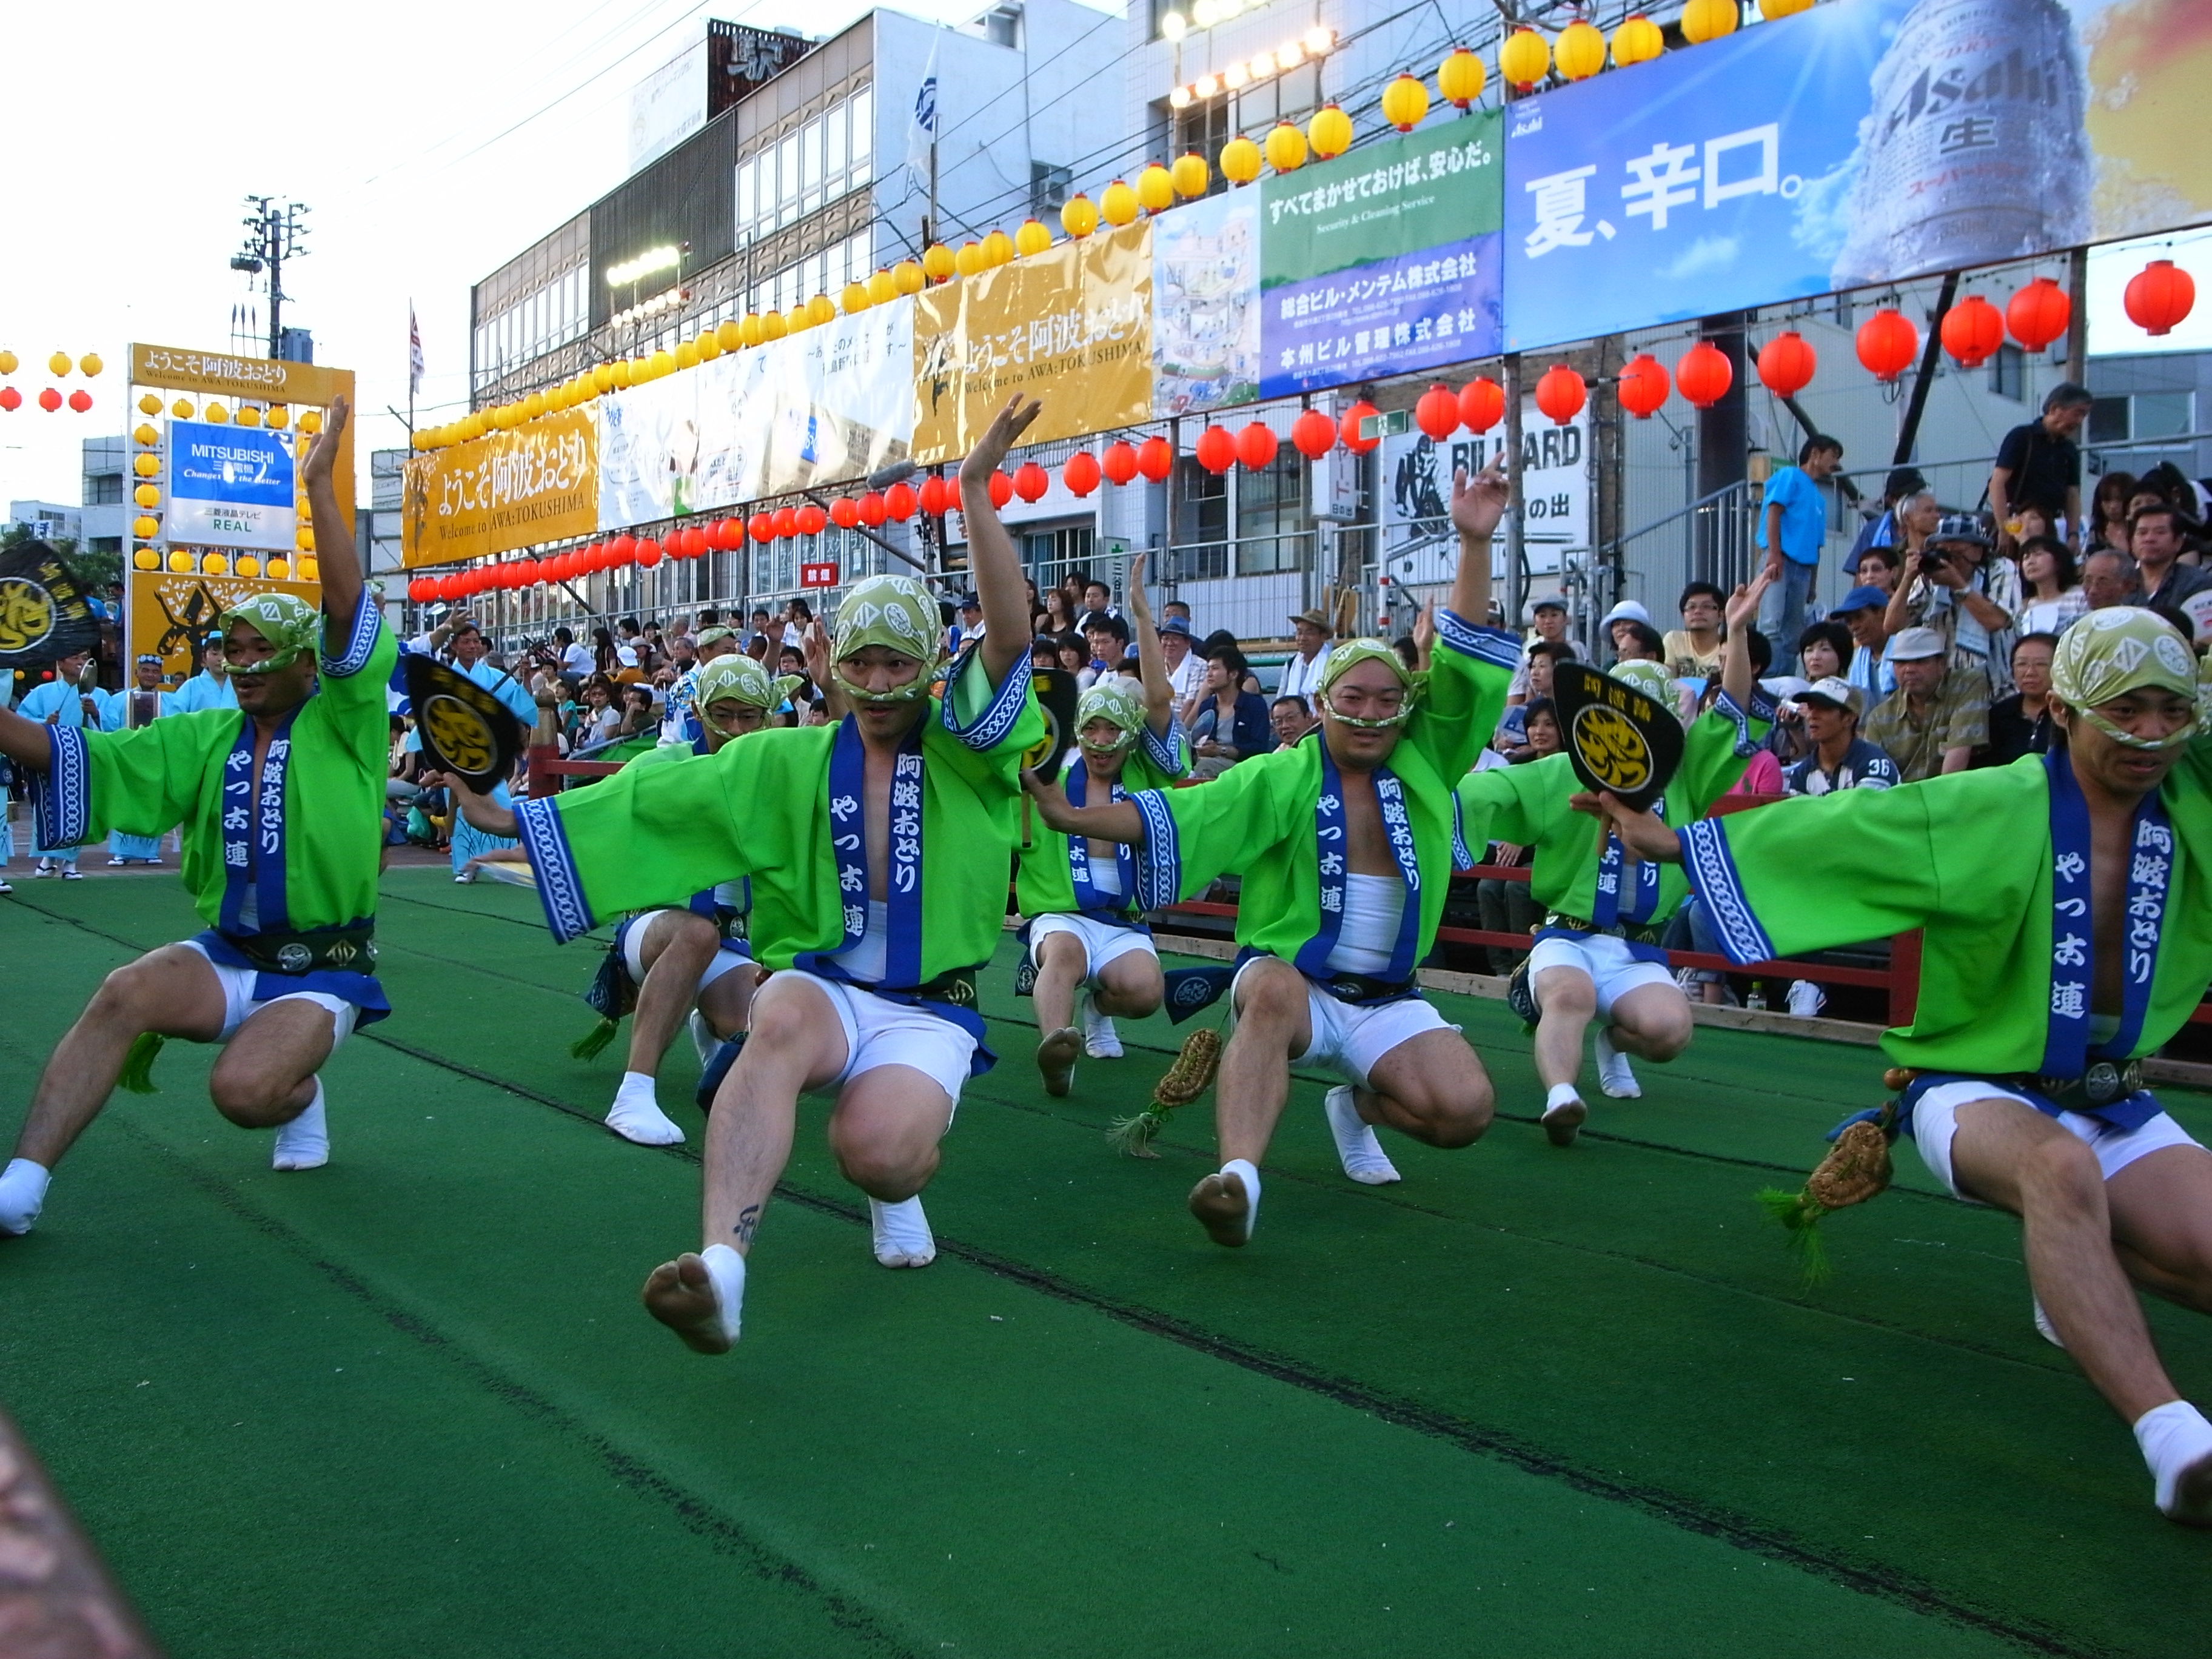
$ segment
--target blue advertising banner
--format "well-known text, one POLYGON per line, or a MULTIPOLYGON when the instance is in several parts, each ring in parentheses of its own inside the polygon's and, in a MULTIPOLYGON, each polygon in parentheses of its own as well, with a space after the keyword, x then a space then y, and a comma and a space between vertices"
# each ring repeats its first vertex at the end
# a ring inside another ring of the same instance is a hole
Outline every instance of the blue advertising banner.
POLYGON ((168 486, 165 532, 168 541, 287 552, 293 547, 295 531, 294 459, 288 433, 173 419, 168 425, 168 486))
POLYGON ((1634 328, 2004 261, 2179 226, 2212 216, 2212 152, 2172 142, 2202 103, 2185 8, 2118 0, 1842 0, 1509 106, 1505 132, 1506 345, 1525 350, 1634 328))

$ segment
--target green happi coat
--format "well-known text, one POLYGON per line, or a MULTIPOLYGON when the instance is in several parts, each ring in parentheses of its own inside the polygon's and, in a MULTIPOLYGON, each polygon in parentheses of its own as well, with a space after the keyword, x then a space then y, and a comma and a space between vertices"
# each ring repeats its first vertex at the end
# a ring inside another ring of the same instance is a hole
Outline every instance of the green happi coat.
MULTIPOLYGON (((1024 917, 1079 912, 1068 856, 1068 836, 1048 827, 1033 811, 1024 813, 1024 831, 1018 844, 1017 905, 1024 917)), ((1188 738, 1177 723, 1163 740, 1147 725, 1124 757, 1120 783, 1126 793, 1164 788, 1188 774, 1191 760, 1188 738)), ((1085 764, 1079 750, 1072 752, 1062 771, 1062 781, 1085 764)), ((1133 913, 1138 909, 1137 893, 1125 890, 1119 908, 1133 913)), ((1101 786, 1087 795, 1087 804, 1103 804, 1111 792, 1101 786)))
MULTIPOLYGON (((1688 872, 1731 959, 1744 963, 1924 929, 1915 1022, 1884 1033, 1881 1047, 1893 1063, 1925 1071, 1999 1076, 2039 1071, 2054 1001, 2054 851, 2051 827, 2051 784, 2043 757, 2029 756, 2007 767, 1945 775, 1888 791, 1851 790, 1784 802, 1678 830, 1688 872)), ((2130 1057, 2152 1052, 2185 1025, 2212 976, 2212 738, 2197 738, 2169 775, 2159 795, 2170 819, 2172 848, 2159 856, 2166 898, 2145 1016, 2130 1057)))
MULTIPOLYGON (((1141 903, 1147 908, 1198 896, 1222 873, 1243 876, 1237 924, 1237 943, 1290 960, 1322 933, 1320 848, 1316 826, 1323 781, 1322 736, 1316 731, 1291 747, 1238 762, 1216 780, 1194 787, 1146 791, 1133 797, 1146 819, 1146 838, 1139 865, 1141 903)), ((1420 880, 1417 961, 1433 946, 1451 872, 1466 860, 1452 785, 1472 763, 1501 718, 1520 647, 1512 634, 1471 625, 1449 611, 1440 611, 1433 667, 1386 767, 1401 782, 1420 880)))
MULTIPOLYGON (((1470 773, 1455 786, 1467 838, 1472 848, 1496 840, 1532 848, 1531 894, 1547 911, 1585 921, 1597 918, 1600 865, 1597 819, 1571 809, 1570 798, 1584 788, 1565 753, 1530 763, 1470 773)), ((1724 693, 1716 706, 1694 720, 1685 732, 1681 764, 1654 808, 1662 818, 1677 824, 1699 818, 1738 781, 1769 722, 1759 714, 1743 715, 1724 693)), ((1674 915, 1691 889, 1680 866, 1643 863, 1623 869, 1617 921, 1644 926, 1659 925, 1674 915)), ((1756 699, 1755 709, 1767 710, 1764 699, 1756 699)))
MULTIPOLYGON (((374 915, 390 743, 386 689, 398 652, 373 596, 365 595, 354 619, 343 630, 325 617, 318 688, 292 719, 283 789, 283 922, 264 913, 260 926, 305 932, 364 921, 374 915)), ((92 732, 55 727, 52 763, 34 786, 44 845, 71 845, 112 832, 150 837, 182 826, 182 876, 201 916, 213 927, 222 927, 228 873, 225 861, 226 771, 251 721, 234 707, 171 715, 135 730, 92 732)))
MULTIPOLYGON (((832 817, 831 769, 840 725, 766 730, 726 744, 716 755, 628 767, 588 788, 520 804, 516 812, 551 931, 563 942, 621 912, 684 904, 692 894, 744 876, 753 879, 750 939, 754 957, 770 970, 787 969, 802 954, 838 951, 845 938, 846 913, 834 838, 862 833, 857 812, 842 824, 832 817)), ((921 982, 988 962, 1000 939, 1011 853, 1018 831, 1019 760, 1044 732, 1024 662, 994 689, 973 653, 955 663, 945 702, 929 699, 922 720, 921 982)))

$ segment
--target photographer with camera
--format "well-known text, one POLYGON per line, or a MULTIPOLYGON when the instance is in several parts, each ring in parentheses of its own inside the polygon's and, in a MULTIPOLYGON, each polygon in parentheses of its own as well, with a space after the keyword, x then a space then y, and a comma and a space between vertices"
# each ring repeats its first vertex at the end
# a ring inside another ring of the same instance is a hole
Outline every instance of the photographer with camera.
POLYGON ((1911 627, 1931 629, 1941 638, 1953 669, 1982 674, 1986 695, 2000 695, 2011 690, 2008 665, 2015 617, 2021 605, 2018 570, 2009 558, 1990 558, 1990 537, 1978 514, 1954 514, 1944 516, 1888 605, 1884 623, 1893 635, 1911 627))

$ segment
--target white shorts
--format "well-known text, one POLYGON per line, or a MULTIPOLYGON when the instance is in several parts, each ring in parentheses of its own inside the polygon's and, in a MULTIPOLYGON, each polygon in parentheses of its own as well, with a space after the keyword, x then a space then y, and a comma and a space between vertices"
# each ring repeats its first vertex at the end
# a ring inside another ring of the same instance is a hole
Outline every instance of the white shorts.
POLYGON ((1672 975, 1665 966, 1641 960, 1632 954, 1627 942, 1613 935, 1594 934, 1577 939, 1554 937, 1537 940, 1528 957, 1529 989, 1540 1008, 1540 975, 1549 968, 1570 968, 1580 970, 1591 980, 1595 988, 1595 1011, 1599 1019, 1609 1018, 1614 1003, 1627 994, 1648 984, 1674 985, 1672 975))
MULTIPOLYGON (((1433 1030, 1459 1030, 1419 995, 1364 1007, 1346 1004, 1307 981, 1311 1040, 1305 1052, 1293 1058, 1292 1064, 1331 1070, 1357 1088, 1369 1088, 1370 1071, 1389 1052, 1410 1039, 1433 1030)), ((1238 969, 1230 988, 1233 1009, 1238 980, 1255 963, 1273 958, 1255 957, 1238 969)))
MULTIPOLYGON (((634 984, 641 986, 648 971, 642 960, 642 949, 647 932, 653 921, 665 914, 690 915, 693 912, 663 909, 641 913, 627 922, 623 937, 623 963, 634 984)), ((740 966, 752 965, 750 954, 726 948, 719 948, 702 974, 698 988, 701 992, 726 973, 740 966)))
POLYGON ((775 995, 775 988, 787 981, 803 981, 817 988, 836 1009, 846 1042, 848 1060, 843 1069, 817 1092, 831 1092, 865 1073, 884 1066, 902 1065, 920 1071, 939 1085, 957 1106, 963 1086, 969 1076, 977 1040, 960 1026, 920 1006, 894 1001, 862 988, 793 969, 769 976, 763 994, 775 995))
POLYGON ((1084 951, 1086 963, 1083 984, 1096 990, 1105 967, 1125 955, 1140 951, 1158 961, 1157 951, 1150 934, 1139 929, 1105 923, 1079 914, 1052 913, 1036 916, 1030 923, 1030 946, 1032 961, 1041 967, 1040 946, 1044 939, 1057 933, 1074 936, 1084 951))
MULTIPOLYGON (((1911 1120, 1912 1137, 1926 1165, 1954 1195, 1968 1203, 1982 1203, 1960 1191, 1952 1167, 1951 1146, 1957 1130, 1956 1113, 1960 1107, 1977 1099, 2012 1099, 2036 1110, 2032 1101, 1993 1082, 1972 1079, 1938 1085, 1925 1091, 1914 1104, 1911 1120)), ((2136 1159, 2168 1146, 2198 1145, 2170 1115, 2162 1111, 2134 1130, 2119 1130, 2099 1119, 2071 1111, 2060 1114, 2057 1121, 2091 1148, 2107 1182, 2136 1159)))
POLYGON ((327 1010, 333 1017, 332 1053, 350 1036, 359 1010, 356 1005, 325 992, 305 989, 258 1001, 252 996, 259 974, 257 970, 230 966, 215 961, 198 939, 182 941, 185 946, 201 955, 217 977, 225 998, 224 1024, 215 1042, 227 1042, 248 1018, 263 1008, 285 1000, 304 1000, 327 1010))

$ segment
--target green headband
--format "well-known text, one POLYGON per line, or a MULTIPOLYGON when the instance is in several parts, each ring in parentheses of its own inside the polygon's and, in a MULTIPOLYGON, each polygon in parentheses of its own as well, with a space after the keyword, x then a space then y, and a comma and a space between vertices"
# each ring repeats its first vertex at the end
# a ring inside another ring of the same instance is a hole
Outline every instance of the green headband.
POLYGON ((1419 683, 1389 645, 1376 638, 1355 638, 1337 643, 1325 658, 1316 689, 1316 703, 1344 724, 1360 728, 1382 729, 1397 726, 1409 718, 1419 699, 1419 683), (1338 712, 1328 702, 1328 694, 1337 681, 1352 669, 1370 659, 1385 663, 1408 693, 1396 714, 1382 719, 1354 718, 1338 712))
POLYGON ((1100 680, 1081 694, 1078 705, 1075 723, 1077 738, 1085 749, 1102 755, 1122 753, 1136 742, 1148 715, 1145 702, 1137 688, 1123 679, 1108 678, 1100 680), (1082 731, 1093 720, 1103 719, 1113 725, 1121 732, 1118 741, 1107 748, 1099 748, 1081 738, 1082 731))
POLYGON ((262 634, 273 647, 269 659, 245 666, 226 660, 231 675, 252 675, 278 671, 289 666, 303 653, 314 649, 321 636, 320 613, 297 597, 278 592, 253 595, 219 616, 218 625, 226 631, 233 622, 243 622, 262 634))
POLYGON ((695 683, 694 705, 703 724, 714 726, 708 711, 713 702, 732 699, 772 713, 801 682, 800 676, 770 678, 758 662, 747 655, 719 658, 698 671, 695 683))
POLYGON ((1617 663, 1607 671, 1608 676, 1644 693, 1671 713, 1677 709, 1676 685, 1674 678, 1662 663, 1639 659, 1617 663))
POLYGON ((2162 739, 2148 739, 2127 732, 2096 712, 2099 706, 2139 690, 2166 690, 2197 704, 2201 673, 2193 652, 2177 629, 2151 611, 2130 606, 2116 606, 2089 612, 2064 630, 2053 657, 2051 690, 2082 718, 2119 744, 2137 750, 2162 750, 2180 746, 2192 737, 2202 717, 2201 711, 2187 726, 2162 739))
POLYGON ((888 575, 865 580, 848 592, 839 605, 832 631, 832 672, 848 694, 862 702, 880 703, 913 701, 928 696, 932 674, 942 656, 942 629, 937 602, 922 583, 912 577, 888 575), (880 647, 919 659, 923 668, 912 682, 884 693, 871 692, 855 685, 842 671, 845 660, 871 647, 880 647))

